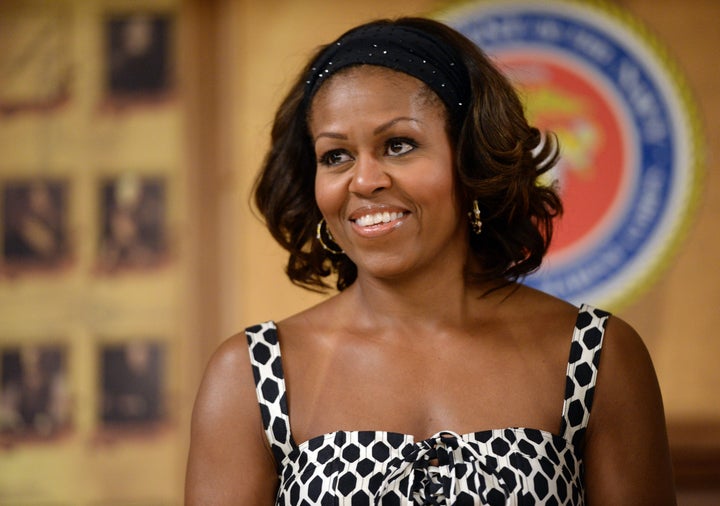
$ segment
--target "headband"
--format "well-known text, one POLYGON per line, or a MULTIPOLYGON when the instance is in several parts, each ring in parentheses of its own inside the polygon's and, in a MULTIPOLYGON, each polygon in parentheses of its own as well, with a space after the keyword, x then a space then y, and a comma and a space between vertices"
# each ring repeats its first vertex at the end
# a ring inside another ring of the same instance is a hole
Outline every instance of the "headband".
POLYGON ((306 82, 305 100, 308 105, 315 93, 329 77, 338 71, 349 66, 365 64, 381 66, 405 73, 420 80, 430 87, 442 100, 450 112, 452 119, 461 121, 470 99, 470 88, 468 72, 455 50, 445 42, 420 29, 390 24, 373 24, 359 27, 347 33, 335 42, 328 45, 317 58, 308 75, 306 82))

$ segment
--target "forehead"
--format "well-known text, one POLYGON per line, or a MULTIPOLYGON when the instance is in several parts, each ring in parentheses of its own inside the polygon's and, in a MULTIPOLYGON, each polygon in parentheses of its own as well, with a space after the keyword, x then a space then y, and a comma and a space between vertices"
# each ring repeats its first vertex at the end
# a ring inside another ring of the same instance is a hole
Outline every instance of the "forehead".
POLYGON ((357 92, 371 90, 376 98, 402 96, 423 104, 438 106, 445 112, 445 105, 435 92, 422 81, 408 74, 382 66, 362 64, 344 68, 331 75, 321 86, 315 94, 310 104, 309 114, 310 118, 314 108, 320 103, 324 103, 329 96, 338 95, 345 97, 357 92))

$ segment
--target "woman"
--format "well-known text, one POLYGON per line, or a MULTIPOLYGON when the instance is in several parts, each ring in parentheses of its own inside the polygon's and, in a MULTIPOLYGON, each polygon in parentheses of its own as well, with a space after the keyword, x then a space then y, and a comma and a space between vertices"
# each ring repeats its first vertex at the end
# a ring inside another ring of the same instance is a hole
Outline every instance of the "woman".
POLYGON ((284 320, 257 325, 225 342, 210 362, 195 406, 186 493, 187 504, 653 504, 675 504, 661 399, 651 361, 639 336, 624 322, 588 306, 578 308, 518 283, 519 278, 538 267, 552 236, 552 221, 562 208, 555 191, 538 181, 557 161, 557 142, 527 124, 517 94, 473 43, 442 24, 427 19, 405 18, 362 25, 317 52, 285 99, 275 118, 271 147, 256 186, 255 200, 272 234, 290 253, 287 272, 293 282, 312 289, 322 289, 332 275, 339 293, 316 306, 284 320))

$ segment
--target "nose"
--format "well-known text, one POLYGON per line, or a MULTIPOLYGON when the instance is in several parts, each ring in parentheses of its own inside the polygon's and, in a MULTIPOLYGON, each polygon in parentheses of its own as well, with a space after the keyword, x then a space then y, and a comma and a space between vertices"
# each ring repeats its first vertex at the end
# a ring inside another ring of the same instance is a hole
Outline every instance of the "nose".
POLYGON ((391 187, 392 180, 381 160, 371 155, 357 157, 354 168, 354 172, 348 188, 350 192, 360 195, 369 196, 377 193, 382 190, 391 187))

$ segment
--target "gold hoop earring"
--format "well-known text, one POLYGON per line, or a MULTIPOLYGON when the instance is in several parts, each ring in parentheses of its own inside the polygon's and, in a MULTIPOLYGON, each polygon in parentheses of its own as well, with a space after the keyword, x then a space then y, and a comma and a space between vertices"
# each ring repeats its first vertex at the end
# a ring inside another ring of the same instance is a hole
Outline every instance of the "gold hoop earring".
POLYGON ((328 240, 334 243, 334 239, 327 226, 326 222, 323 217, 318 223, 316 230, 316 237, 323 249, 327 251, 332 254, 339 255, 344 254, 344 251, 340 248, 335 249, 326 243, 323 238, 323 228, 325 228, 325 234, 328 240))
POLYGON ((478 200, 476 198, 473 202, 473 207, 472 211, 468 212, 470 223, 472 230, 475 235, 479 235, 482 231, 482 227, 481 212, 479 208, 478 200))

